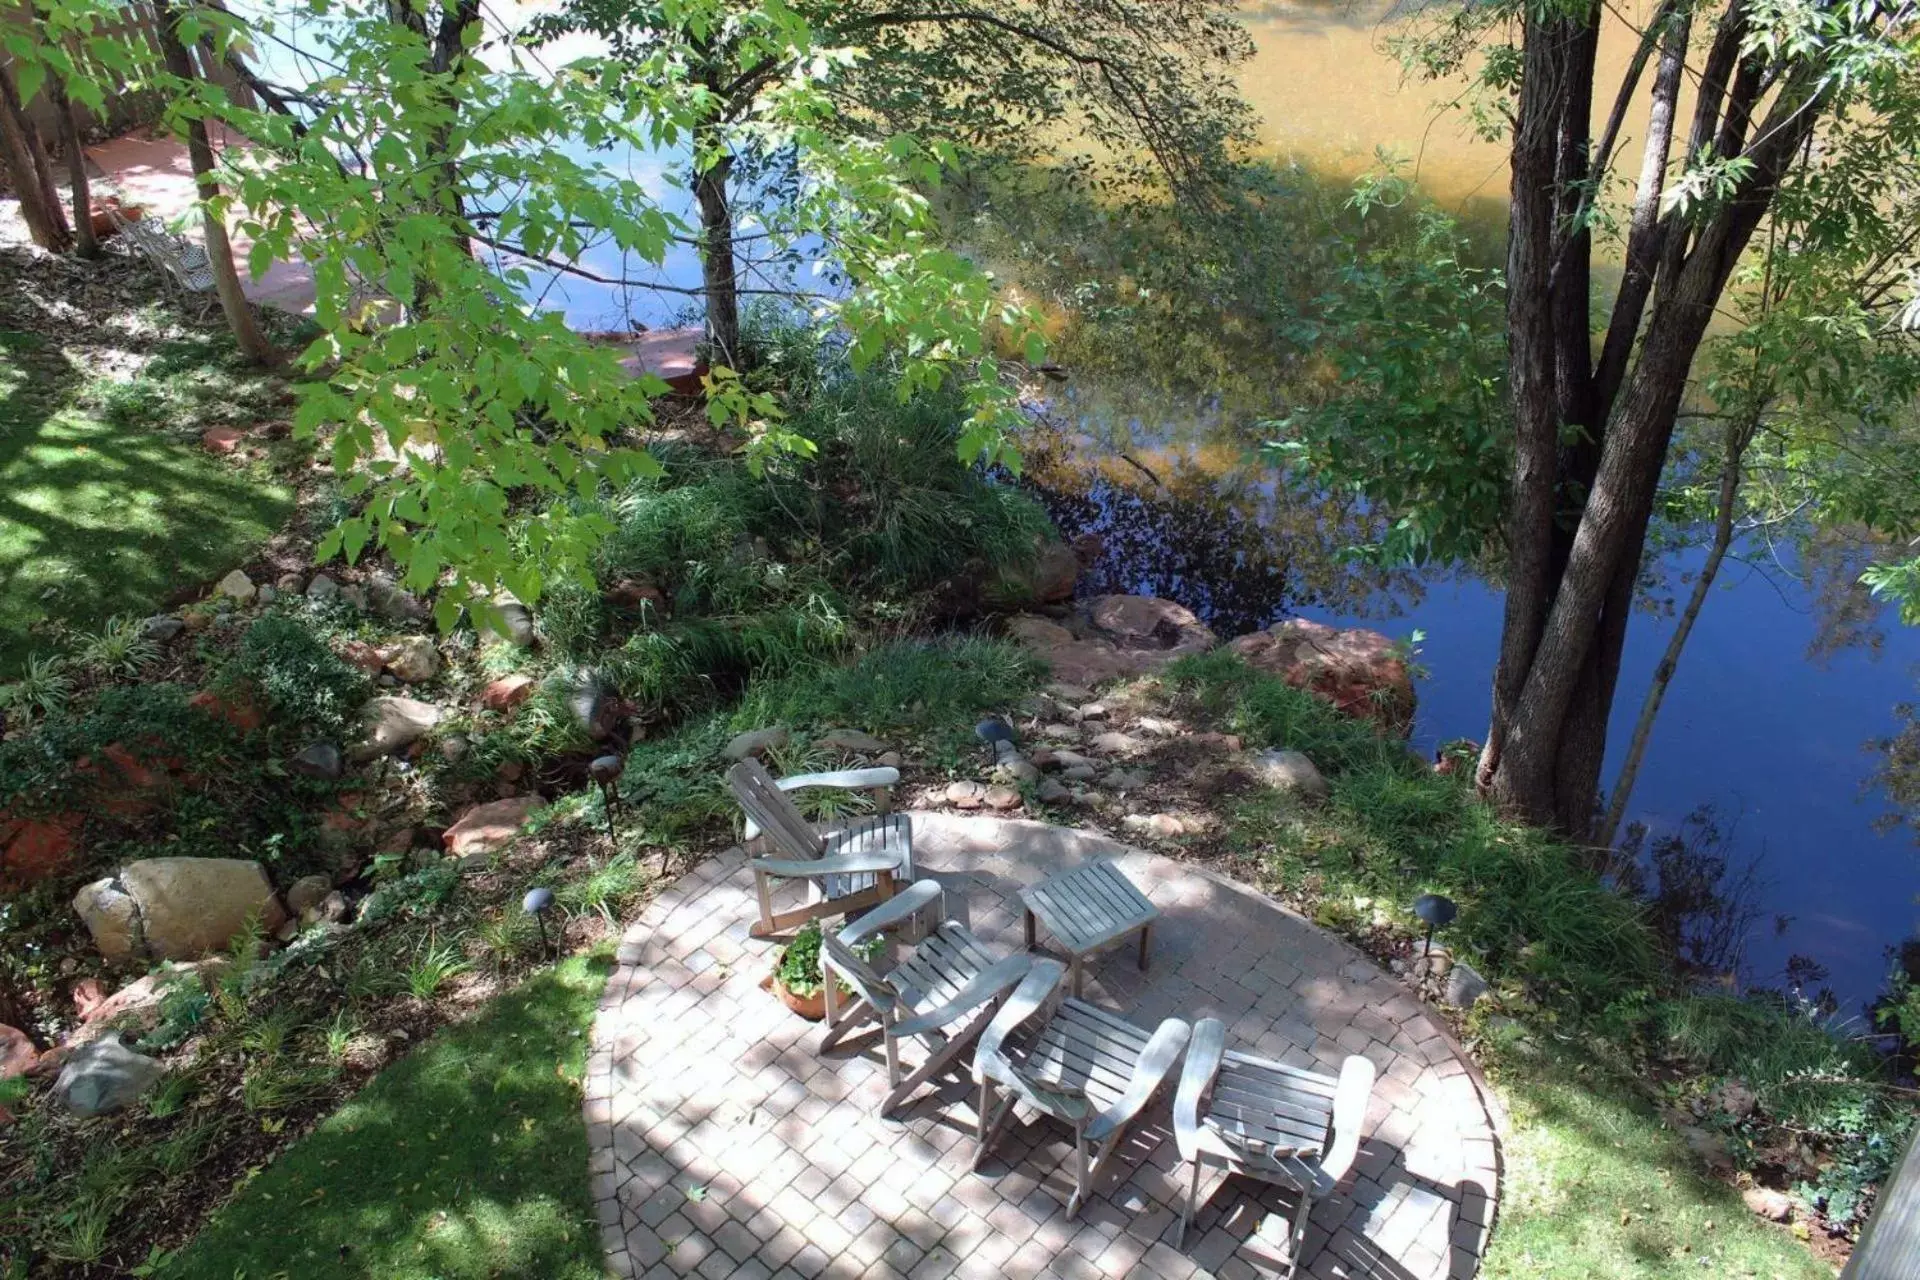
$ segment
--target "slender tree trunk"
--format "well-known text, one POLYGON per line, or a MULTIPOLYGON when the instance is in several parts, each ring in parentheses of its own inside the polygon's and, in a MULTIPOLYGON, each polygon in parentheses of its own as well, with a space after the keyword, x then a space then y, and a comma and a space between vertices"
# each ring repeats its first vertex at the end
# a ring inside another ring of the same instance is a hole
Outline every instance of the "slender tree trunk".
POLYGON ((10 71, 0 65, 0 155, 17 198, 32 241, 41 248, 58 253, 69 248, 70 234, 61 210, 57 188, 50 182, 50 171, 36 133, 25 113, 10 71))
MULTIPOLYGON (((740 370, 746 357, 742 349, 733 228, 728 189, 733 165, 732 157, 721 150, 712 163, 695 174, 695 195, 701 219, 701 257, 709 339, 720 362, 740 370)), ((718 148, 723 145, 710 136, 705 145, 718 148)), ((702 143, 696 143, 696 156, 705 153, 702 143)))
MULTIPOLYGON (((201 201, 206 248, 215 280, 216 292, 231 331, 242 354, 257 364, 273 364, 278 357, 258 326, 257 318, 243 291, 224 222, 213 209, 221 191, 214 176, 215 158, 205 120, 196 116, 186 122, 187 146, 201 201)), ((156 26, 168 72, 184 82, 197 77, 193 61, 176 28, 178 16, 170 0, 155 0, 156 26)))
POLYGON ((91 259, 100 256, 100 246, 93 229, 89 179, 86 168, 86 157, 73 107, 62 81, 56 76, 50 76, 47 83, 49 98, 55 109, 70 183, 76 252, 80 257, 91 259))
POLYGON ((1645 694, 1604 818, 1594 835, 1594 844, 1611 848, 1632 794, 1654 723, 1687 642, 1729 550, 1733 531, 1735 509, 1746 450, 1753 437, 1753 424, 1746 423, 1729 428, 1719 482, 1714 531, 1707 556, 1645 694))

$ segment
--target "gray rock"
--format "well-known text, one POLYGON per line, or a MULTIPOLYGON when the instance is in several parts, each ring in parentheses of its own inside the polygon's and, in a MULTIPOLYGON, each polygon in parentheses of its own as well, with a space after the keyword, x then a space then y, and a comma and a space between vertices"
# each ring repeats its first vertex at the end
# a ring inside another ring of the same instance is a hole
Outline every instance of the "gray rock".
POLYGON ((524 603, 509 595, 502 595, 492 602, 498 616, 481 621, 478 629, 483 639, 489 641, 502 641, 519 648, 530 648, 536 636, 532 612, 524 603))
POLYGON ((289 771, 299 776, 324 780, 338 780, 344 773, 344 760, 340 748, 332 743, 318 742, 305 748, 288 763, 289 771))
POLYGON ((1172 721, 1154 717, 1141 716, 1136 723, 1136 727, 1142 732, 1154 737, 1177 737, 1183 732, 1182 726, 1172 721))
POLYGON ((1708 1103, 1714 1110, 1724 1113, 1736 1121, 1748 1119, 1757 1107, 1757 1097, 1752 1089, 1739 1079, 1730 1079, 1715 1088, 1708 1096, 1708 1103))
POLYGON ((1067 723, 1050 723, 1042 726, 1039 736, 1051 741, 1066 743, 1078 743, 1082 736, 1079 729, 1067 723))
POLYGON ((1090 745, 1095 752, 1116 754, 1131 754, 1141 750, 1143 743, 1124 732, 1113 731, 1100 734, 1093 738, 1090 745))
POLYGON ((1041 802, 1049 804, 1059 804, 1067 802, 1072 794, 1068 787, 1055 778, 1046 778, 1038 783, 1036 790, 1037 797, 1041 802))
POLYGON ((451 763, 456 763, 465 757, 471 748, 471 741, 464 734, 450 734, 439 743, 442 758, 451 763))
POLYGON ((141 634, 143 638, 158 644, 168 643, 182 633, 186 628, 186 622, 178 617, 164 614, 150 617, 144 620, 141 625, 141 634))
POLYGON ((371 699, 362 715, 362 737, 349 748, 348 755, 355 762, 364 762, 405 749, 430 731, 442 719, 443 711, 432 704, 405 697, 383 696, 371 699))
POLYGON ((441 671, 440 656, 432 640, 425 636, 411 636, 404 638, 383 651, 387 669, 400 680, 409 683, 420 683, 434 679, 441 671))
POLYGON ((271 584, 260 586, 257 590, 257 599, 260 604, 265 605, 274 603, 279 597, 279 590, 271 584))
POLYGON ((72 1051, 56 1080, 53 1093, 57 1101, 76 1116, 90 1117, 116 1111, 138 1100, 166 1074, 161 1062, 127 1048, 117 1035, 108 1035, 72 1051))
POLYGON ((1447 975, 1444 997, 1446 1003, 1456 1008, 1469 1009, 1489 991, 1489 983, 1472 966, 1463 962, 1456 962, 1447 975))
POLYGON ((1041 776, 1040 768, 1027 760, 1016 755, 1003 762, 994 769, 993 776, 996 781, 1017 784, 1037 782, 1041 776))
POLYGON ((341 588, 338 582, 324 573, 316 575, 307 585, 305 592, 306 597, 313 602, 322 604, 329 603, 339 598, 341 594, 341 588))
POLYGON ((236 568, 220 580, 215 589, 217 595, 233 601, 238 604, 244 605, 254 600, 257 594, 257 590, 251 579, 242 571, 236 568))
POLYGON ((1081 721, 1092 720, 1105 720, 1109 714, 1109 707, 1104 702, 1092 701, 1075 707, 1075 714, 1081 721))
POLYGON ((1325 799, 1329 792, 1328 784, 1312 761, 1303 753, 1290 750, 1266 750, 1248 759, 1248 768, 1260 781, 1280 791, 1317 802, 1325 799))
POLYGON ((1081 686, 1063 682, 1054 682, 1045 686, 1044 692, 1053 698, 1063 703, 1077 705, 1088 701, 1092 696, 1091 691, 1081 686))
POLYGON ((1051 753, 1050 764, 1054 767, 1064 771, 1084 766, 1091 769, 1095 763, 1089 758, 1075 752, 1064 750, 1058 750, 1051 753))
POLYGON ((284 896, 288 909, 296 915, 304 916, 308 912, 316 909, 333 890, 331 878, 324 875, 310 875, 297 880, 287 890, 284 896))
POLYGON ((885 751, 874 758, 874 765, 879 766, 898 768, 902 767, 903 759, 900 753, 896 751, 885 751))
POLYGON ((576 724, 595 741, 609 737, 617 727, 621 716, 621 704, 614 692, 596 672, 583 671, 575 678, 567 697, 567 704, 576 724))
POLYGON ((872 735, 856 729, 836 728, 828 731, 819 738, 819 745, 828 749, 863 754, 876 754, 887 750, 887 744, 872 735))
POLYGON ((374 572, 366 579, 366 591, 373 610, 386 619, 396 622, 417 622, 428 618, 428 608, 417 596, 398 585, 391 576, 381 572, 374 572))
POLYGON ((298 574, 282 574, 276 581, 276 587, 281 594, 290 595, 299 595, 302 590, 302 583, 298 574))
POLYGON ((366 612, 369 608, 369 595, 365 588, 357 584, 340 587, 338 598, 349 606, 360 612, 366 612))
POLYGON ((139 906, 116 880, 108 878, 85 885, 76 893, 72 906, 87 928, 102 956, 111 961, 129 960, 145 954, 139 906))
POLYGON ((964 810, 978 808, 986 801, 987 789, 977 781, 957 780, 948 785, 944 793, 946 802, 964 810))
POLYGON ((1148 774, 1138 770, 1113 769, 1100 779, 1101 786, 1119 792, 1136 790, 1146 785, 1149 780, 1148 774))
POLYGON ((1096 775, 1096 768, 1091 763, 1080 763, 1068 766, 1061 770, 1060 776, 1064 779, 1078 782, 1091 781, 1096 775))
POLYGON ((790 731, 784 726, 771 726, 737 734, 723 747, 722 754, 727 759, 737 761, 759 756, 767 751, 784 747, 790 739, 790 731))

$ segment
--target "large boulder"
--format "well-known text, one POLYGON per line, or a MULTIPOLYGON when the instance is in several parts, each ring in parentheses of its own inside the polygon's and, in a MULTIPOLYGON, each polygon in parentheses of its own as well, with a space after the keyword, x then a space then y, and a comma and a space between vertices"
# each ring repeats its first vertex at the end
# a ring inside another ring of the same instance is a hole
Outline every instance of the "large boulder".
POLYGON ((54 1089, 55 1099, 77 1116, 90 1117, 118 1110, 138 1100, 166 1074, 162 1064, 125 1046, 117 1036, 108 1036, 73 1051, 57 1077, 54 1089))
POLYGON ((723 758, 736 761, 759 756, 771 750, 777 750, 787 745, 791 732, 784 726, 777 725, 743 732, 735 735, 722 749, 723 758))
POLYGON ((1039 548, 1032 562, 1015 568, 1001 567, 989 589, 989 599, 1002 605, 1054 604, 1070 600, 1073 596, 1080 570, 1080 562, 1073 549, 1064 543, 1049 542, 1039 548))
POLYGON ((432 640, 425 636, 409 636, 385 648, 381 654, 386 670, 405 683, 420 683, 432 680, 439 674, 441 667, 440 657, 432 640))
POLYGON ((1157 670, 1180 657, 1207 651, 1218 643, 1217 637, 1189 610, 1175 602, 1148 596, 1110 595, 1087 600, 1072 614, 1060 621, 1033 615, 1021 615, 1006 622, 1007 635, 1045 659, 1057 680, 1083 686, 1157 670))
POLYGON ((220 950, 256 916, 267 933, 279 927, 287 917, 263 868, 257 862, 231 859, 170 857, 137 861, 124 866, 117 876, 92 883, 80 889, 73 903, 103 956, 113 960, 186 959, 220 950))
POLYGON ((1256 668, 1279 677, 1294 687, 1312 692, 1345 714, 1370 721, 1385 731, 1404 738, 1411 730, 1416 700, 1407 664, 1400 649, 1385 635, 1365 629, 1340 629, 1304 619, 1290 619, 1234 640, 1227 646, 1256 668))
POLYGON ((1248 761, 1249 770, 1263 783, 1281 792, 1314 802, 1325 800, 1329 793, 1328 784, 1311 759, 1301 752, 1290 750, 1267 750, 1252 756, 1248 761))
POLYGON ((403 750, 423 736, 439 723, 443 713, 437 706, 414 699, 395 696, 383 696, 371 700, 362 714, 362 736, 349 749, 349 757, 357 762, 364 762, 403 750))

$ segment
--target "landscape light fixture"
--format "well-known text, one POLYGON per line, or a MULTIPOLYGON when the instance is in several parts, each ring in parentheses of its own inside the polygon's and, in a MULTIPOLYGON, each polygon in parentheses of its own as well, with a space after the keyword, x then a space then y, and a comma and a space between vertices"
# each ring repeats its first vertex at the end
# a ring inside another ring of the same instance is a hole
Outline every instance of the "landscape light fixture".
POLYGON ((618 801, 617 783, 624 771, 625 764, 624 757, 618 754, 608 754, 593 759, 588 766, 589 776, 601 789, 607 819, 610 843, 615 838, 614 811, 618 801))
POLYGON ((537 887, 528 891, 523 900, 523 910, 534 917, 539 928, 542 944, 543 952, 550 952, 551 948, 544 924, 544 915, 553 904, 554 895, 551 889, 546 887, 537 887))
POLYGON ((1006 755, 1014 750, 1016 739, 1015 730, 1001 717, 990 717, 976 724, 975 731, 976 735, 988 749, 992 763, 997 763, 1006 755))
POLYGON ((1427 925, 1424 954, 1430 970, 1431 964, 1431 948, 1435 930, 1452 922, 1457 915, 1458 909, 1454 901, 1444 896, 1435 894, 1424 894, 1417 898, 1413 905, 1414 914, 1427 925))

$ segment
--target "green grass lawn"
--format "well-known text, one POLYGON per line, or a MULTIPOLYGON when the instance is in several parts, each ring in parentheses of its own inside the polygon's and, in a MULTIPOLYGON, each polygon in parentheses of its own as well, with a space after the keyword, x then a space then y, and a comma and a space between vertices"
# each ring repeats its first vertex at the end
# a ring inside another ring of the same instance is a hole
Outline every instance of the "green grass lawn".
POLYGON ((1633 1096, 1617 1078, 1581 1063, 1541 1052, 1505 1060, 1496 1080, 1513 1122, 1503 1147, 1506 1161, 1498 1222, 1482 1273, 1486 1280, 1587 1280, 1591 1277, 1633 1277, 1649 1280, 1710 1276, 1718 1280, 1831 1280, 1833 1272, 1786 1230, 1753 1217, 1730 1186, 1700 1176, 1693 1157, 1644 1100, 1633 1096))
POLYGON ((307 1280, 377 1276, 385 1280, 457 1280, 509 1277, 549 1280, 596 1280, 604 1274, 598 1227, 589 1191, 588 1154, 580 1087, 591 1024, 610 956, 573 957, 500 998, 481 1016, 442 1034, 381 1073, 367 1087, 245 1185, 164 1273, 171 1280, 265 1280, 279 1275, 307 1280))
POLYGON ((88 393, 95 375, 83 360, 32 334, 0 328, 0 680, 19 670, 29 653, 52 648, 50 632, 60 627, 91 631, 113 614, 147 616, 181 589, 211 582, 240 564, 288 518, 292 505, 291 490, 268 474, 209 455, 195 443, 197 423, 180 415, 180 406, 158 401, 168 411, 163 429, 99 409, 88 393))

